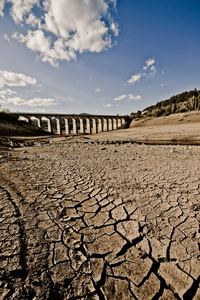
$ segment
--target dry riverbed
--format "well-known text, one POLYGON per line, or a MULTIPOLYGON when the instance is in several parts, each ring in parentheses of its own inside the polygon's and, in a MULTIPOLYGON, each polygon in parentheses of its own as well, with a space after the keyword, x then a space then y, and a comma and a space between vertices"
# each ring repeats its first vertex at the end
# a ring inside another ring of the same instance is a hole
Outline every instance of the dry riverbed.
POLYGON ((136 299, 140 300, 161 299, 200 299, 200 242, 200 187, 199 183, 200 165, 200 147, 188 145, 150 145, 131 143, 129 137, 122 139, 122 131, 117 131, 115 137, 103 134, 82 137, 60 138, 46 138, 8 145, 11 149, 2 148, 0 163, 0 299, 32 299, 36 300, 57 299, 136 299), (121 140, 129 142, 123 144, 121 140))

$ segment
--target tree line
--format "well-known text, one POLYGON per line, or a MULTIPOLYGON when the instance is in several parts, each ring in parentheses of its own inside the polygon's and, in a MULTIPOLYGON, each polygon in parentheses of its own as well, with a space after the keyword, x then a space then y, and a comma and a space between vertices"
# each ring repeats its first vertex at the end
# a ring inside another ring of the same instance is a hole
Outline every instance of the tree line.
POLYGON ((146 108, 141 112, 139 111, 136 113, 131 113, 131 117, 133 118, 143 116, 141 115, 158 117, 161 116, 167 116, 171 114, 176 113, 191 111, 199 111, 200 107, 200 90, 195 89, 188 92, 188 91, 183 92, 183 93, 172 96, 170 99, 163 100, 154 105, 152 105, 146 108))

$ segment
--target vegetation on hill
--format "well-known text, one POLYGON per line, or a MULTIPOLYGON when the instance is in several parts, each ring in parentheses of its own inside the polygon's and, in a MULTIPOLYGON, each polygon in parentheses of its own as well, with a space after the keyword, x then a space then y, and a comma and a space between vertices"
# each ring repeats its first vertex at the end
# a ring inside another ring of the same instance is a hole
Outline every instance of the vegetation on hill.
POLYGON ((188 92, 186 91, 180 94, 173 96, 169 99, 165 100, 159 102, 155 105, 150 106, 144 109, 143 112, 138 111, 137 113, 131 113, 131 118, 146 116, 152 116, 156 117, 163 116, 167 116, 174 113, 178 113, 192 111, 199 111, 200 105, 200 90, 195 89, 193 90, 188 92))

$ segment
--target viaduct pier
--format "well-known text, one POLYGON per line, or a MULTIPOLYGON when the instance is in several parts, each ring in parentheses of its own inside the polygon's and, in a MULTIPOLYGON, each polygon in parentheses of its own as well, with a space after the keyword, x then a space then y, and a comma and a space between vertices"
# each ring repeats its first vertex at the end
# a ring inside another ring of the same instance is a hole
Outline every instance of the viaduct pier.
POLYGON ((67 134, 65 135, 82 133, 83 134, 87 133, 88 134, 101 132, 106 131, 116 130, 122 128, 128 123, 129 117, 127 116, 98 115, 88 115, 82 114, 84 115, 68 114, 53 114, 31 113, 12 113, 12 116, 19 120, 24 120, 31 123, 34 122, 39 128, 43 128, 49 132, 59 134, 67 134))

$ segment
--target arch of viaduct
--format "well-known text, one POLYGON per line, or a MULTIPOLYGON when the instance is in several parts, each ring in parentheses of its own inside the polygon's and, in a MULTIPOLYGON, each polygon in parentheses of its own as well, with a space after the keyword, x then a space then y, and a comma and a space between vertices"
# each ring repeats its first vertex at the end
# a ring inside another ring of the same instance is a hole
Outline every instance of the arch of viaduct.
POLYGON ((47 131, 53 133, 53 125, 52 127, 53 120, 56 121, 56 134, 73 134, 82 133, 82 134, 86 133, 90 134, 91 133, 96 133, 106 131, 115 130, 120 128, 126 124, 128 117, 126 116, 119 116, 97 115, 80 115, 58 114, 48 114, 26 113, 13 113, 12 115, 18 119, 24 118, 27 122, 31 122, 31 119, 36 119, 38 127, 41 128, 42 126, 42 120, 46 120, 47 124, 47 131), (61 127, 61 125, 61 119, 63 123, 61 127))

